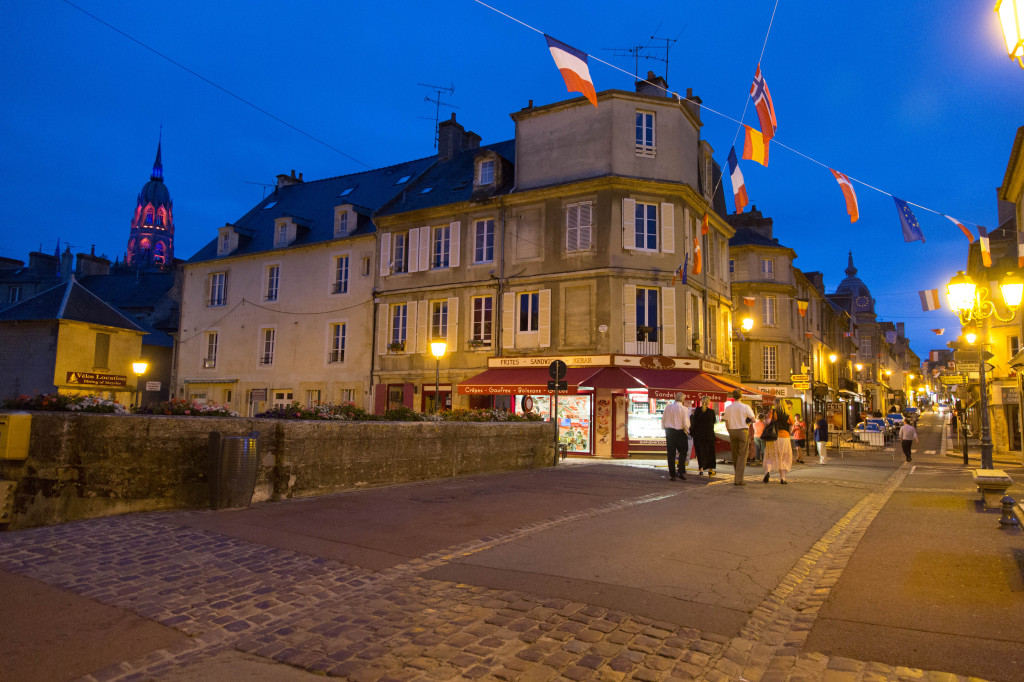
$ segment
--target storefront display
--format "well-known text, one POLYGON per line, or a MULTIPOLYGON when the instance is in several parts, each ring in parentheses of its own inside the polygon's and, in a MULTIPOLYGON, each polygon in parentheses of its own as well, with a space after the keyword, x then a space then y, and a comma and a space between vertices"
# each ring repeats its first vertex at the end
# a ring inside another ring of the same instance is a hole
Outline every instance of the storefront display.
MULTIPOLYGON (((591 407, 592 399, 590 395, 560 395, 558 399, 558 421, 559 443, 566 446, 568 453, 591 453, 592 426, 591 421, 591 407)), ((553 397, 549 395, 534 395, 528 396, 532 401, 532 412, 544 416, 546 420, 550 419, 553 397)), ((516 405, 522 407, 524 396, 516 395, 514 401, 516 405)))
POLYGON ((649 399, 647 393, 642 393, 629 395, 629 410, 627 418, 627 435, 631 446, 656 446, 665 447, 665 435, 661 423, 661 417, 670 400, 649 399))

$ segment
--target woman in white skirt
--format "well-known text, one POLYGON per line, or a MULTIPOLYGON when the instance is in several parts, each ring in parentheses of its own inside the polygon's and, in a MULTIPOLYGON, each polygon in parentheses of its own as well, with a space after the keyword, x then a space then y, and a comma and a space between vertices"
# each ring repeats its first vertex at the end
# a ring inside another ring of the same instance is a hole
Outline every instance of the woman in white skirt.
POLYGON ((773 425, 777 431, 777 440, 766 441, 764 460, 765 474, 763 478, 763 483, 769 483, 771 471, 778 471, 781 484, 787 484, 786 475, 792 466, 792 451, 790 437, 791 419, 785 409, 784 403, 780 399, 776 399, 775 404, 766 420, 765 432, 769 431, 769 425, 773 425))

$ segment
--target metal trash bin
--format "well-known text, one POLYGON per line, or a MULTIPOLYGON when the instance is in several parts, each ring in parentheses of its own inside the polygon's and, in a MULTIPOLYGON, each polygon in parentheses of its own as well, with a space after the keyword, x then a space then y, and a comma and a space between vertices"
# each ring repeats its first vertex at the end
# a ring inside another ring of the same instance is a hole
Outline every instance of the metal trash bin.
POLYGON ((253 496, 259 465, 258 444, 259 432, 253 431, 246 436, 226 437, 215 431, 208 435, 208 478, 211 509, 242 508, 249 506, 253 496))

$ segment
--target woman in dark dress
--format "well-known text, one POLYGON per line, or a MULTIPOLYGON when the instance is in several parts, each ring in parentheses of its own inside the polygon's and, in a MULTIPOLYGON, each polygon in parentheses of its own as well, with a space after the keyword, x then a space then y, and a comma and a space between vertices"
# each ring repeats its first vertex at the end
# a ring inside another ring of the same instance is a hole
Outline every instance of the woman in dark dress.
POLYGON ((710 477, 714 477, 716 473, 715 444, 714 425, 717 420, 715 410, 709 407, 710 397, 705 396, 701 398, 701 406, 694 411, 690 417, 691 426, 690 431, 700 471, 698 475, 703 476, 706 469, 710 477))

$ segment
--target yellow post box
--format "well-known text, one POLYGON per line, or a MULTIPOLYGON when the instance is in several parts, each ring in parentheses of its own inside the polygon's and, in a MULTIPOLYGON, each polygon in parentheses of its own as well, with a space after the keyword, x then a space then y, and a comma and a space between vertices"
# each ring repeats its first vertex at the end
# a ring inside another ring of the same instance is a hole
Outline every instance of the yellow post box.
POLYGON ((28 456, 30 435, 31 415, 26 412, 8 412, 0 414, 0 459, 7 460, 25 460, 28 456))

